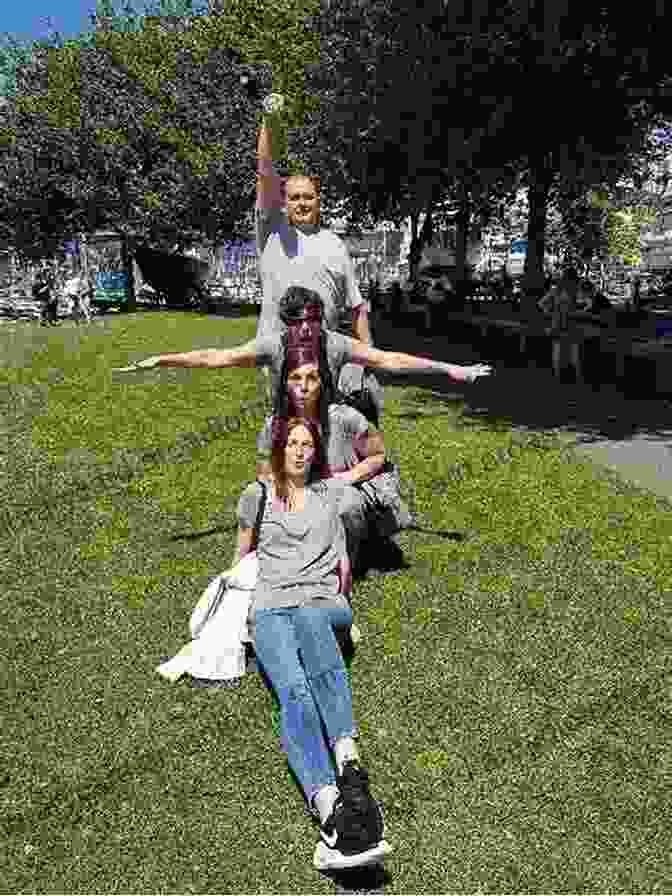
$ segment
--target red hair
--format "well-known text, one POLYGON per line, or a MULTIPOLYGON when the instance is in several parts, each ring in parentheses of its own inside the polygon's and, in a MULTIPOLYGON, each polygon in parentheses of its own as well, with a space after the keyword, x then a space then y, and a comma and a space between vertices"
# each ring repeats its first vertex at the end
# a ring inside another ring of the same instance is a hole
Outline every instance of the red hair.
POLYGON ((285 450, 291 432, 299 425, 304 426, 312 436, 315 452, 308 479, 308 483, 330 476, 322 438, 315 422, 307 418, 301 417, 292 417, 288 419, 283 417, 274 417, 272 427, 272 439, 271 466, 276 486, 276 493, 278 497, 284 499, 288 498, 287 477, 285 467, 285 450))

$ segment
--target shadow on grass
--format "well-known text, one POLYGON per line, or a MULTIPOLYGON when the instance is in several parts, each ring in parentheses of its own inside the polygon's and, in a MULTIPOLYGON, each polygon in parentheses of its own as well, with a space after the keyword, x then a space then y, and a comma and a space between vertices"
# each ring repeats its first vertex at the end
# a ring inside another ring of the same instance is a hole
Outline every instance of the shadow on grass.
POLYGON ((370 893, 383 892, 385 886, 393 883, 393 877, 381 864, 373 866, 340 871, 320 872, 335 883, 335 894, 362 893, 370 893))
POLYGON ((168 536, 168 540, 173 542, 178 541, 193 541, 213 535, 221 533, 229 533, 237 531, 237 524, 231 524, 226 526, 218 526, 210 529, 189 533, 187 532, 168 536))
POLYGON ((672 403, 668 397, 654 395, 649 369, 641 359, 626 359, 625 376, 617 381, 614 358, 603 354, 584 364, 585 384, 575 383, 569 370, 562 371, 559 382, 551 371, 551 345, 533 346, 526 356, 521 356, 515 339, 510 345, 505 338, 483 341, 469 333, 455 329, 449 341, 443 333, 435 339, 424 338, 411 328, 383 324, 375 329, 376 343, 381 349, 404 352, 465 365, 482 362, 493 364, 492 374, 469 385, 455 384, 447 376, 380 373, 381 384, 412 386, 420 398, 417 407, 408 407, 401 416, 410 420, 455 414, 462 425, 471 420, 495 431, 515 429, 528 430, 568 430, 578 433, 578 442, 585 443, 606 440, 623 440, 641 434, 653 439, 670 440, 672 436, 672 403))

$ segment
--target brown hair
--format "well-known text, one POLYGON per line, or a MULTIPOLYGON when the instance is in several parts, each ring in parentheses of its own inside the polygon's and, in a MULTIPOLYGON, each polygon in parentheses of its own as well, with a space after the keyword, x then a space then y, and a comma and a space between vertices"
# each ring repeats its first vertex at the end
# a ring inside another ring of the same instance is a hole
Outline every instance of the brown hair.
POLYGON ((288 175, 285 181, 285 188, 287 188, 287 184, 294 179, 302 179, 307 180, 311 183, 319 198, 321 183, 319 176, 300 173, 295 173, 288 175))
POLYGON ((315 422, 303 417, 292 417, 288 419, 283 417, 274 417, 272 427, 272 438, 271 467, 275 482, 276 493, 278 497, 284 499, 288 498, 287 479, 285 467, 285 450, 291 432, 299 425, 304 426, 310 433, 313 439, 315 453, 307 484, 328 476, 329 472, 322 439, 318 428, 315 422))

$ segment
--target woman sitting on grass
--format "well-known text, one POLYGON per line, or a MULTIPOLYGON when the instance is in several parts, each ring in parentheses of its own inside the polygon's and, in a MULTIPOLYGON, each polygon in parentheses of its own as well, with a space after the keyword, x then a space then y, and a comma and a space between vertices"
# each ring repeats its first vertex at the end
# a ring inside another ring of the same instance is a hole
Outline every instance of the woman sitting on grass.
MULTIPOLYGON (((327 472, 326 458, 317 424, 306 418, 292 418, 275 427, 267 499, 257 538, 258 582, 248 615, 249 627, 257 661, 277 695, 281 711, 281 730, 289 764, 301 785, 312 814, 320 818, 321 836, 313 861, 317 869, 346 868, 378 862, 392 850, 384 839, 384 822, 380 806, 370 796, 367 771, 359 765, 351 693, 343 659, 333 629, 350 627, 353 617, 348 598, 350 575, 339 505, 348 484, 335 478, 321 479, 327 472), (334 752, 337 771, 335 776, 329 748, 334 752)), ((239 503, 238 561, 251 550, 255 525, 262 489, 256 481, 243 490, 239 503)))
POLYGON ((385 448, 382 433, 373 431, 364 415, 347 404, 338 402, 324 349, 318 337, 317 345, 304 344, 288 346, 277 392, 274 402, 275 414, 268 418, 257 439, 257 476, 262 479, 271 473, 272 429, 291 416, 306 416, 317 425, 326 448, 329 476, 341 480, 348 485, 341 502, 342 518, 345 526, 348 551, 354 575, 360 571, 361 546, 366 542, 374 552, 384 538, 412 524, 412 517, 401 500, 397 472, 389 465, 385 466, 385 448), (367 486, 357 487, 367 481, 367 486))

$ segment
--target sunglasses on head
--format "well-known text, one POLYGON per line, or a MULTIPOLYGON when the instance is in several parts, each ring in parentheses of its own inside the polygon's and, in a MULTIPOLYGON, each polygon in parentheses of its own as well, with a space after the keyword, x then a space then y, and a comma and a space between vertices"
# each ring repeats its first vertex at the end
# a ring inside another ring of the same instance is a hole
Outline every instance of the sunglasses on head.
POLYGON ((310 321, 321 322, 322 316, 322 311, 319 305, 309 305, 299 308, 291 309, 283 309, 281 313, 282 319, 286 322, 300 322, 305 320, 310 321))

